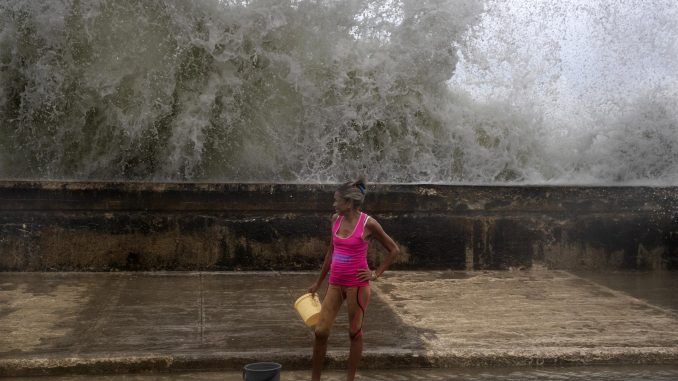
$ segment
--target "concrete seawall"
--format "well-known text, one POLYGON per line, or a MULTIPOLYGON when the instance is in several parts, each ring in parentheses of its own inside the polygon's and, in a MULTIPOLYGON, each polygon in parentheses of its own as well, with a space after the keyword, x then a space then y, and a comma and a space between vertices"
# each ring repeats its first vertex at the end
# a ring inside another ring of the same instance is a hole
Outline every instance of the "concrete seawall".
MULTIPOLYGON (((0 181, 0 271, 219 270, 295 270, 319 268, 328 243, 334 185, 258 184, 59 182, 32 182, 0 181)), ((396 269, 493 269, 528 268, 536 264, 556 269, 678 269, 678 187, 592 187, 401 185, 370 185, 364 210, 376 218, 401 246, 402 255, 392 267, 396 269)), ((383 254, 372 244, 370 260, 374 266, 383 254)))

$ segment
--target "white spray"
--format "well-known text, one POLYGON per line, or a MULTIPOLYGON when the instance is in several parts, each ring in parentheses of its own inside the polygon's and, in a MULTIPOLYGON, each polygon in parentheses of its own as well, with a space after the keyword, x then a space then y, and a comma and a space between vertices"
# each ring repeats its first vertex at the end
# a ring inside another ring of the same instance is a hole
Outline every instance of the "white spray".
MULTIPOLYGON (((513 9, 515 2, 491 1, 486 9, 476 0, 180 0, 67 0, 47 2, 4 0, 0 4, 0 178, 142 180, 335 182, 363 173, 372 181, 459 183, 544 183, 609 182, 669 183, 676 180, 676 116, 675 71, 666 69, 677 62, 666 57, 676 52, 676 28, 667 22, 676 6, 657 0, 643 7, 645 14, 663 10, 654 23, 671 42, 656 36, 643 78, 668 78, 660 87, 655 79, 635 98, 619 90, 626 81, 606 87, 568 74, 567 49, 556 32, 571 25, 596 26, 585 20, 570 20, 573 6, 513 9), (520 16, 550 24, 550 28, 526 27, 520 16)), ((618 7, 583 6, 588 14, 608 22, 597 35, 616 36, 627 28, 617 22, 626 18, 609 10, 626 9, 628 1, 618 1, 618 7)), ((631 34, 644 42, 642 19, 631 34)), ((589 57, 604 49, 593 47, 589 57)), ((635 63, 647 53, 636 53, 635 63)))

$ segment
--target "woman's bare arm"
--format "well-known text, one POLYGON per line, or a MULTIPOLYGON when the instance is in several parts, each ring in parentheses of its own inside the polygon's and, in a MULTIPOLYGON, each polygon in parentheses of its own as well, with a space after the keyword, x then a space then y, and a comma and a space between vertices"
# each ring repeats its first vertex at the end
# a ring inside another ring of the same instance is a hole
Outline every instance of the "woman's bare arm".
MULTIPOLYGON (((333 251, 333 240, 331 236, 329 246, 326 252, 320 274, 314 285, 311 286, 308 291, 314 294, 321 285, 330 269, 332 253, 333 251)), ((336 214, 332 216, 332 225, 333 227, 335 222, 338 217, 336 214)))
POLYGON ((370 232, 369 236, 374 238, 381 243, 384 248, 388 251, 388 255, 373 274, 368 270, 359 274, 359 278, 362 280, 374 280, 379 277, 382 273, 388 269, 388 268, 398 255, 400 251, 398 246, 390 236, 386 233, 378 222, 372 218, 367 221, 366 227, 370 232))

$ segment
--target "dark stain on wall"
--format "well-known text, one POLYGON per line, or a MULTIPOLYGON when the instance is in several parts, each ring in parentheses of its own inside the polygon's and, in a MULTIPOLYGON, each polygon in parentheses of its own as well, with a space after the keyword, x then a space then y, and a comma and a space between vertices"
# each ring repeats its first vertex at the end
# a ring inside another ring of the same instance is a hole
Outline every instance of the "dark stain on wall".
MULTIPOLYGON (((272 184, 228 184, 65 182, 6 182, 0 182, 0 271, 226 270, 287 270, 318 269, 328 248, 334 185, 272 184)), ((678 187, 534 187, 415 185, 373 185, 369 187, 364 210, 378 220, 401 248, 401 254, 393 265, 394 269, 494 269, 527 268, 535 265, 567 269, 678 269, 678 187)), ((385 256, 379 244, 374 241, 369 252, 369 263, 375 267, 385 256)))

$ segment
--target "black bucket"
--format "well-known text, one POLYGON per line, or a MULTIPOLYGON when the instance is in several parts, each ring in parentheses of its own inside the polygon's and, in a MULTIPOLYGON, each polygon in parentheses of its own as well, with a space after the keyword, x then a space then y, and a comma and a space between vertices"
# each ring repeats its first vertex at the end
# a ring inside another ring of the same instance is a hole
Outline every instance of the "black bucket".
POLYGON ((246 365, 243 370, 243 381, 280 381, 280 374, 282 365, 277 363, 271 362, 260 362, 246 365))

